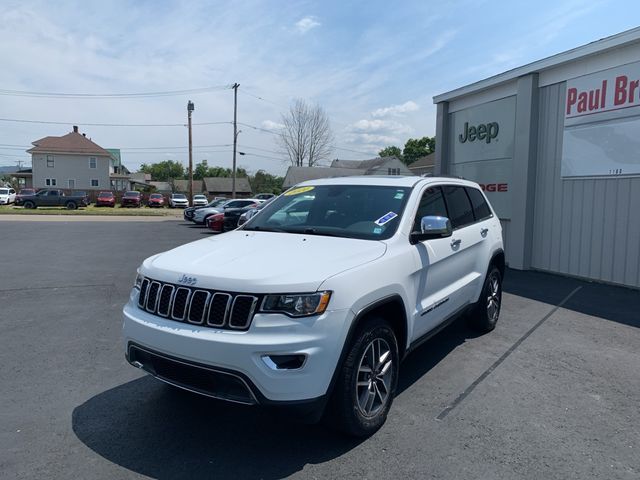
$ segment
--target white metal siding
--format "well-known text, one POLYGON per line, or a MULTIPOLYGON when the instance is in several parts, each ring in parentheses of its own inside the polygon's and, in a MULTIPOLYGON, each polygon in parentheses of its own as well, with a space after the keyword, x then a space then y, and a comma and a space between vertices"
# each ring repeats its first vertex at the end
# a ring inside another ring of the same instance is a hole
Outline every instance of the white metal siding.
POLYGON ((564 82, 540 88, 540 97, 538 149, 532 266, 540 269, 636 287, 640 287, 640 177, 614 178, 561 179, 562 142, 566 86, 564 82))

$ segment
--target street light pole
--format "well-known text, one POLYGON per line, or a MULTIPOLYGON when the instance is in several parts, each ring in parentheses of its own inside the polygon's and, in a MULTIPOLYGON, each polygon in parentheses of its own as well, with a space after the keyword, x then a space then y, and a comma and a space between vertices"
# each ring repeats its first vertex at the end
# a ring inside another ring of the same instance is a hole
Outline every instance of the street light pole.
POLYGON ((189 204, 193 203, 193 172, 192 149, 192 113, 194 110, 194 104, 189 100, 187 105, 188 117, 188 138, 189 160, 189 204))
POLYGON ((240 85, 237 83, 235 83, 232 88, 234 89, 234 118, 233 123, 234 131, 233 154, 232 179, 232 198, 235 199, 236 197, 236 159, 237 141, 237 137, 240 132, 237 129, 237 90, 240 85))

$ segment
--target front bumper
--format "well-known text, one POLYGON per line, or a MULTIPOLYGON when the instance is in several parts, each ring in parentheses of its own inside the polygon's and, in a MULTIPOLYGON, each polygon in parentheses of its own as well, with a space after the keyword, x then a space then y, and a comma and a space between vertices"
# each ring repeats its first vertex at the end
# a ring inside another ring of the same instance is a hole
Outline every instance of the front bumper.
MULTIPOLYGON (((199 326, 167 319, 150 314, 136 307, 137 295, 135 289, 123 310, 124 318, 123 333, 127 353, 132 345, 197 366, 233 375, 246 383, 257 403, 264 404, 310 401, 326 395, 344 343, 352 316, 349 310, 331 311, 319 316, 300 319, 294 319, 278 314, 256 314, 248 331, 233 331, 199 326), (276 369, 265 357, 276 355, 305 355, 305 360, 299 369, 276 369)), ((183 383, 182 387, 198 391, 198 388, 189 388, 183 383)), ((170 383, 181 383, 174 378, 170 383)))

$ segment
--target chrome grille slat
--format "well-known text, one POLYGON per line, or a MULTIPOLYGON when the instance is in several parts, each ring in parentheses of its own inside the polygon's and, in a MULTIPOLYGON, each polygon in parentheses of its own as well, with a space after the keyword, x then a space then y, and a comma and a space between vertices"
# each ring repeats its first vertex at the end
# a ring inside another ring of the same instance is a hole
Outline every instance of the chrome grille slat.
POLYGON ((168 284, 164 284, 160 292, 157 311, 157 314, 164 317, 168 317, 170 313, 172 307, 173 299, 173 295, 175 291, 175 286, 168 284), (166 302, 166 309, 163 307, 166 302))
POLYGON ((159 293, 161 288, 161 284, 156 281, 152 281, 148 289, 146 304, 146 310, 151 313, 155 313, 159 297, 159 293))
POLYGON ((223 327, 227 320, 233 296, 231 294, 217 292, 212 296, 207 314, 207 325, 214 327, 223 327), (218 303, 219 301, 221 306, 224 301, 224 309, 222 315, 219 315, 219 312, 214 312, 213 309, 217 307, 219 308, 218 303))
POLYGON ((258 298, 251 295, 236 295, 233 301, 229 318, 229 326, 233 329, 244 329, 248 327, 256 307, 258 298), (246 301, 250 302, 248 305, 246 301))
POLYGON ((188 310, 190 297, 191 295, 191 290, 185 287, 178 287, 174 295, 173 304, 171 310, 171 316, 174 320, 178 320, 180 321, 184 320, 188 310), (182 292, 186 292, 184 299, 184 306, 180 309, 182 310, 181 315, 176 315, 176 307, 179 305, 178 302, 182 297, 181 296, 182 292))
POLYGON ((137 302, 139 308, 149 313, 172 320, 213 328, 230 329, 239 331, 248 329, 255 313, 261 296, 246 294, 222 292, 173 284, 146 278, 141 282, 139 297, 137 302))
POLYGON ((196 290, 192 292, 192 294, 189 303, 188 313, 186 317, 188 322, 200 325, 204 323, 204 318, 207 311, 207 306, 210 297, 210 293, 204 290, 196 290), (201 310, 199 316, 197 310, 201 307, 196 303, 197 301, 201 301, 202 305, 201 310), (204 295, 204 300, 198 300, 196 300, 204 295), (196 317, 192 319, 192 312, 194 317, 196 317))
POLYGON ((144 308, 146 304, 147 298, 148 287, 150 283, 149 279, 144 279, 141 285, 140 290, 138 301, 138 305, 140 308, 144 308))

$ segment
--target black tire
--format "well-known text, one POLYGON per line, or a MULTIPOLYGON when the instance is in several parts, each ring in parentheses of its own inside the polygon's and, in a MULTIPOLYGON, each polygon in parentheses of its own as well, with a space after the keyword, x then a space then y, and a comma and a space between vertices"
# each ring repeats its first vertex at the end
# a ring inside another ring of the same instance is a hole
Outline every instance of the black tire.
POLYGON ((502 289, 502 277, 498 268, 492 265, 489 269, 483 285, 482 291, 479 300, 472 310, 470 317, 472 327, 478 331, 485 333, 492 331, 495 327, 499 317, 501 307, 502 289))
POLYGON ((383 318, 372 317, 356 331, 343 364, 338 374, 337 381, 324 419, 332 426, 351 436, 366 437, 375 433, 385 422, 394 397, 397 384, 399 365, 398 347, 395 332, 383 318), (382 355, 378 354, 378 361, 373 360, 376 356, 376 348, 382 355), (366 373, 372 363, 372 373, 366 373))
POLYGON ((67 202, 65 206, 67 210, 74 210, 78 208, 76 203, 74 202, 67 202))
POLYGON ((25 201, 24 204, 24 208, 28 209, 32 209, 36 208, 35 203, 31 201, 25 201))

